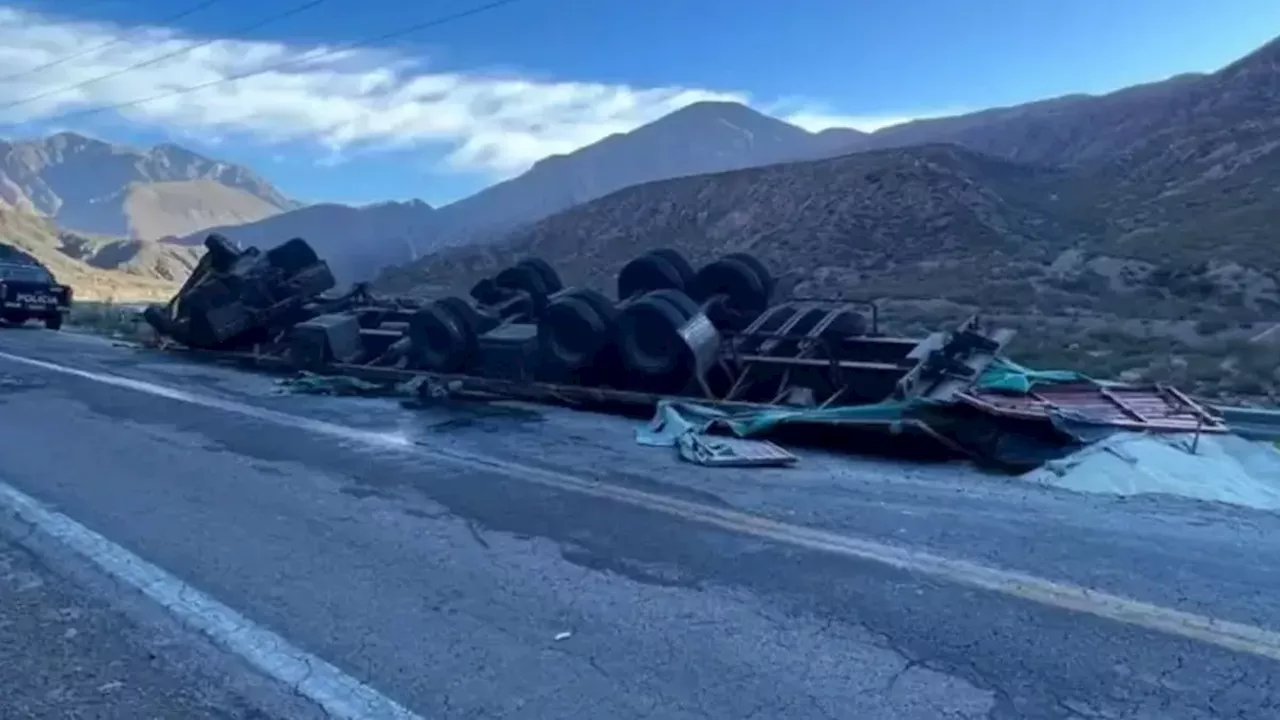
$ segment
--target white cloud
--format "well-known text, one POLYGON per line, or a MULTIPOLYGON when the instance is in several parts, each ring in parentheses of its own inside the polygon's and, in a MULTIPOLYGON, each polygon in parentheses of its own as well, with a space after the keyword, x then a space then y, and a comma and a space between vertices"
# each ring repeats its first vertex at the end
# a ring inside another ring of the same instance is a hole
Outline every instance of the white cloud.
MULTIPOLYGON (((566 153, 618 132, 625 132, 686 105, 703 100, 749 101, 743 93, 676 87, 641 88, 587 82, 545 81, 495 73, 431 72, 417 62, 377 50, 356 50, 317 58, 329 48, 231 40, 220 40, 150 66, 0 111, 0 123, 38 122, 82 109, 143 99, 290 61, 290 66, 238 81, 120 109, 117 113, 131 123, 206 138, 241 132, 266 143, 316 141, 335 159, 354 147, 403 148, 438 142, 451 149, 445 160, 450 167, 510 176, 549 154, 566 153)), ((55 89, 81 83, 204 41, 161 28, 122 29, 108 24, 63 20, 0 6, 0 76, 9 76, 117 39, 110 47, 0 84, 0 106, 55 89)), ((830 121, 863 128, 892 122, 882 118, 842 118, 800 113, 788 119, 810 128, 830 121)))

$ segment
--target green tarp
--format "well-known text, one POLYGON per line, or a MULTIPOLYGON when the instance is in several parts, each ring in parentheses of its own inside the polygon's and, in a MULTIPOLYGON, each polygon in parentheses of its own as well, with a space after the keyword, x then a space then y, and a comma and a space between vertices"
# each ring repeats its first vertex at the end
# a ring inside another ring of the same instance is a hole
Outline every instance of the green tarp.
POLYGON ((1065 384, 1084 383, 1100 385, 1110 385, 1105 381, 1100 381, 1075 371, 1059 370, 1034 370, 1020 365, 1006 358, 1000 357, 995 359, 979 377, 974 385, 979 389, 1018 393, 1028 393, 1035 385, 1048 384, 1065 384))
MULTIPOLYGON (((1111 428, 1089 423, 1087 418, 1053 417, 1053 429, 1029 428, 1025 423, 1007 422, 957 403, 921 399, 906 401, 887 401, 876 404, 815 409, 785 408, 730 412, 695 403, 671 400, 661 402, 650 425, 637 431, 637 442, 648 445, 673 445, 685 433, 703 433, 719 429, 742 438, 766 436, 789 425, 806 425, 833 428, 856 426, 879 429, 894 434, 913 431, 934 438, 979 460, 1018 471, 1029 469, 1079 446, 1106 436, 1111 428)), ((997 358, 975 382, 975 388, 1017 394, 1027 393, 1037 385, 1079 383, 1113 385, 1077 372, 1060 370, 1032 370, 1005 358, 997 358)))

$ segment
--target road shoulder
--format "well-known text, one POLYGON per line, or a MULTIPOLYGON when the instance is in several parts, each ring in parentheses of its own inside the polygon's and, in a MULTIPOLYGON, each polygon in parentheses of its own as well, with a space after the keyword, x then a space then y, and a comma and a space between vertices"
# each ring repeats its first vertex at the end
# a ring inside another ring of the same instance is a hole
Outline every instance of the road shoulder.
POLYGON ((26 535, 13 535, 7 521, 0 524, 0 672, 7 680, 0 684, 0 704, 8 716, 30 718, 81 718, 135 720, 142 718, 182 718, 186 720, 263 720, 274 717, 310 717, 315 711, 283 693, 176 626, 159 608, 151 608, 58 549, 26 535))

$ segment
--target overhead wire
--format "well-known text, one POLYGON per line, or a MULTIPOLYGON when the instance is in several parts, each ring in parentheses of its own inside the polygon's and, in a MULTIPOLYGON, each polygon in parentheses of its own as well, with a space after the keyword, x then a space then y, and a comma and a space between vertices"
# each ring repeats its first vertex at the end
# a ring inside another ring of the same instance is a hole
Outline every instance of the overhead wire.
MULTIPOLYGON (((8 110, 56 95, 78 89, 100 81, 120 76, 174 58, 228 39, 224 37, 215 37, 200 42, 184 46, 178 49, 124 68, 71 85, 52 89, 8 103, 0 104, 0 111, 8 110)), ((296 5, 282 12, 233 30, 229 35, 242 35, 270 24, 299 14, 322 4, 328 0, 309 0, 299 5, 296 5)))
MULTIPOLYGON (((0 84, 6 83, 59 66, 67 62, 112 48, 124 42, 128 35, 123 34, 103 43, 86 48, 72 54, 57 58, 46 63, 5 76, 0 76, 0 84)), ((176 22, 218 3, 224 0, 206 0, 175 14, 154 21, 155 25, 165 26, 176 22)))
MULTIPOLYGON (((357 41, 336 46, 323 52, 306 54, 284 61, 239 74, 147 97, 78 110, 47 118, 41 118, 42 122, 57 123, 110 111, 123 109, 187 94, 219 85, 232 83, 253 77, 263 75, 301 63, 311 63, 383 42, 464 19, 519 2, 522 0, 494 0, 485 4, 428 20, 357 41)), ((7 109, 0 105, 0 110, 7 109)))

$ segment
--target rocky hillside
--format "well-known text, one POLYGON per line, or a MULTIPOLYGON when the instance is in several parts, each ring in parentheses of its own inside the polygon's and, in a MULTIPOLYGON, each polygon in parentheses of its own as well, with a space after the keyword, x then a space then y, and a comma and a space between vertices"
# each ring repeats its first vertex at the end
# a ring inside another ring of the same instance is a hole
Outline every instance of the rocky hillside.
POLYGON ((210 232, 217 232, 242 245, 267 248, 294 237, 305 237, 328 262, 341 282, 352 282, 372 279, 383 267, 411 262, 421 254, 421 250, 433 246, 436 211, 424 202, 415 200, 407 202, 389 202, 357 207, 334 204, 316 204, 249 224, 215 227, 174 240, 173 244, 185 247, 198 247, 210 232))
POLYGON ((60 227, 80 232, 148 240, 170 235, 184 235, 209 226, 254 221, 300 207, 247 168, 210 159, 170 143, 143 150, 108 143, 66 131, 37 141, 0 142, 0 198, 15 208, 50 218, 60 227))
POLYGON ((650 183, 627 189, 544 220, 492 245, 449 249, 427 257, 414 266, 386 272, 382 285, 396 292, 429 285, 465 289, 471 282, 523 255, 539 255, 556 265, 569 281, 609 289, 622 263, 638 254, 659 247, 677 247, 697 264, 730 251, 750 251, 806 294, 904 295, 972 291, 980 285, 1020 281, 1033 268, 1038 276, 1065 247, 1097 230, 1089 218, 1061 211, 1073 189, 1071 176, 1059 171, 1000 160, 950 145, 871 152, 650 183))
POLYGON ((167 298, 190 272, 201 255, 196 249, 161 245, 155 242, 94 237, 59 231, 45 218, 0 204, 0 252, 18 252, 33 257, 51 270, 59 280, 72 286, 78 299, 129 302, 167 298))

